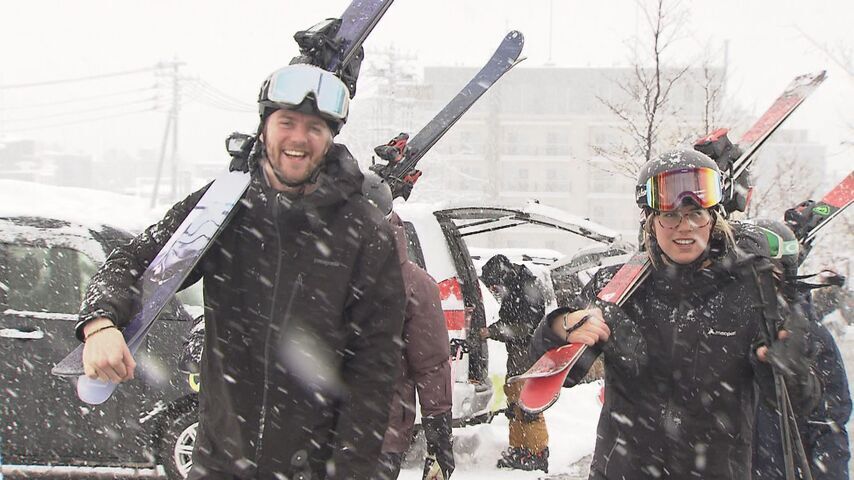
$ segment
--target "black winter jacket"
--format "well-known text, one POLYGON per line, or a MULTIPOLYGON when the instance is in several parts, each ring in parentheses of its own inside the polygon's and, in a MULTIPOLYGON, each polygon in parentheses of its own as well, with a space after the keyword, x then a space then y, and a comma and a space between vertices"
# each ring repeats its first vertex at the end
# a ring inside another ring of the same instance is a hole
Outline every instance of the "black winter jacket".
MULTIPOLYGON (((390 227, 379 211, 360 196, 362 175, 346 148, 335 144, 328 154, 318 190, 295 201, 269 187, 257 169, 237 213, 196 268, 187 285, 204 278, 205 314, 205 344, 201 366, 200 421, 191 478, 298 478, 368 479, 372 475, 387 423, 387 411, 399 364, 400 346, 393 340, 401 335, 405 299, 398 258, 390 227)), ((173 207, 163 220, 112 254, 94 278, 81 311, 83 320, 103 312, 121 326, 126 324, 133 299, 130 287, 203 194, 204 188, 173 207)))
POLYGON ((768 373, 768 366, 757 361, 754 352, 760 339, 760 313, 754 281, 722 267, 731 264, 733 254, 715 259, 710 268, 682 267, 663 267, 655 270, 621 308, 598 301, 595 296, 620 267, 601 269, 570 307, 552 312, 537 329, 532 344, 532 354, 537 357, 547 350, 566 343, 548 327, 556 315, 595 304, 602 307, 612 336, 602 347, 605 357, 605 401, 599 421, 595 451, 590 474, 591 479, 749 479, 750 471, 755 379, 768 373))

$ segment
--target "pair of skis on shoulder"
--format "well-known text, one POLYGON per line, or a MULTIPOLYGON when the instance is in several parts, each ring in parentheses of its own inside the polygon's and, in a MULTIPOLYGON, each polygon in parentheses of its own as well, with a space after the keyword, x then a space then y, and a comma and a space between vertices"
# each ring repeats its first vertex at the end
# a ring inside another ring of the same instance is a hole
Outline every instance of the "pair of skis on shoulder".
MULTIPOLYGON (((141 293, 140 307, 132 313, 132 319, 122 332, 132 354, 136 353, 165 305, 175 294, 236 211, 238 202, 248 187, 250 180, 249 172, 231 171, 216 178, 197 204, 142 275, 136 286, 141 293)), ((476 101, 497 80, 519 62, 524 39, 521 33, 514 31, 508 34, 487 64, 469 84, 432 120, 416 136, 403 156, 407 162, 390 165, 389 176, 399 175, 400 168, 414 169, 415 165, 424 155, 476 101)), ((324 37, 316 48, 330 46, 336 50, 323 68, 340 74, 348 69, 348 63, 394 0, 354 0, 330 31, 329 20, 313 28, 322 28, 324 32, 335 32, 330 39, 324 37)), ((77 377, 77 393, 79 398, 88 404, 101 404, 110 398, 118 385, 91 379, 83 375, 82 344, 53 368, 52 373, 61 376, 77 377)), ((242 140, 254 143, 254 138, 246 137, 242 140)), ((246 153, 252 148, 241 149, 246 153)))
MULTIPOLYGON (((547 351, 526 373, 510 378, 510 382, 524 381, 519 400, 520 407, 531 413, 540 413, 555 403, 569 376, 571 385, 577 383, 586 373, 599 354, 598 349, 591 349, 583 344, 570 344, 547 351)), ((755 152, 779 127, 794 111, 825 79, 825 71, 814 74, 809 74, 796 77, 770 107, 740 139, 739 143, 745 152, 724 172, 724 195, 735 196, 735 182, 746 173, 755 158, 755 152)), ((640 250, 631 257, 596 296, 601 300, 622 305, 640 285, 649 273, 651 264, 646 252, 640 250)))

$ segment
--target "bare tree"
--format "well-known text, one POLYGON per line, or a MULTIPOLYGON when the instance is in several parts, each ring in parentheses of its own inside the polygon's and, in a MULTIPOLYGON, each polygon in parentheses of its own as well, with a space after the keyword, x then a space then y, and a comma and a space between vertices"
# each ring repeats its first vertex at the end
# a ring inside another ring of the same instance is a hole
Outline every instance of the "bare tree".
POLYGON ((782 219, 785 211, 801 202, 811 198, 815 195, 820 178, 816 178, 815 169, 799 158, 796 154, 785 153, 771 159, 762 155, 757 161, 754 170, 755 174, 753 191, 746 215, 751 218, 782 219))
POLYGON ((591 145, 594 153, 608 160, 609 165, 602 168, 613 173, 634 177, 642 164, 650 159, 661 141, 661 129, 665 115, 673 112, 668 110, 674 87, 684 77, 689 67, 665 68, 664 56, 677 39, 680 25, 685 16, 685 11, 681 9, 678 2, 668 6, 665 0, 654 0, 651 6, 642 3, 638 2, 648 27, 646 42, 637 39, 635 45, 647 43, 648 55, 634 52, 629 78, 616 82, 617 89, 626 97, 625 102, 620 102, 597 95, 598 101, 620 119, 620 130, 625 136, 624 141, 608 145, 591 145))
POLYGON ((709 133, 721 127, 723 98, 726 78, 726 71, 713 67, 710 57, 705 57, 702 62, 699 74, 695 76, 695 80, 700 86, 703 92, 703 110, 702 117, 701 134, 709 133))

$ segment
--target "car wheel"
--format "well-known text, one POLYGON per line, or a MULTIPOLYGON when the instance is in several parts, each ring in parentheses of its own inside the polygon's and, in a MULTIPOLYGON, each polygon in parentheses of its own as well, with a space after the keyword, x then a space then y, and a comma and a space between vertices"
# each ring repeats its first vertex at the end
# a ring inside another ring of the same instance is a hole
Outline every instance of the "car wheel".
POLYGON ((180 480, 186 478, 192 466, 192 454, 197 434, 198 422, 196 408, 188 411, 182 411, 167 419, 160 441, 159 450, 159 455, 167 476, 171 480, 180 480))

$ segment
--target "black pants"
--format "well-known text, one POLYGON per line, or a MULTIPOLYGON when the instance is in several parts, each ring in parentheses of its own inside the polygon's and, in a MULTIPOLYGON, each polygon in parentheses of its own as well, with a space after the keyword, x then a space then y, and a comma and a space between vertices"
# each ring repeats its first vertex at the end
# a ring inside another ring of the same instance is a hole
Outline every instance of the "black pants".
POLYGON ((374 480, 396 480, 399 476, 403 455, 402 453, 387 452, 383 452, 380 456, 377 470, 374 476, 374 480))

